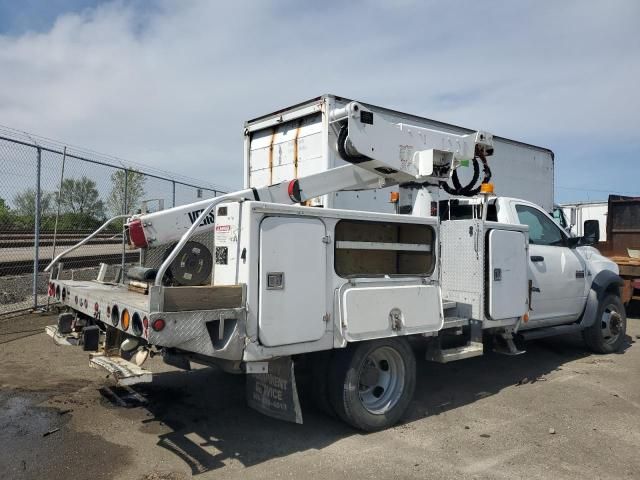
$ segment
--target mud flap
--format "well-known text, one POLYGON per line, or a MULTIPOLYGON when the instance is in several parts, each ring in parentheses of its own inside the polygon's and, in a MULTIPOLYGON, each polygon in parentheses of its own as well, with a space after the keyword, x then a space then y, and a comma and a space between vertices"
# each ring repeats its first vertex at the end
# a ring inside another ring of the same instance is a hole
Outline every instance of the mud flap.
POLYGON ((290 357, 269 361, 268 373, 254 374, 247 374, 246 391, 247 402, 250 407, 268 416, 282 420, 302 424, 303 420, 296 386, 293 363, 290 357))

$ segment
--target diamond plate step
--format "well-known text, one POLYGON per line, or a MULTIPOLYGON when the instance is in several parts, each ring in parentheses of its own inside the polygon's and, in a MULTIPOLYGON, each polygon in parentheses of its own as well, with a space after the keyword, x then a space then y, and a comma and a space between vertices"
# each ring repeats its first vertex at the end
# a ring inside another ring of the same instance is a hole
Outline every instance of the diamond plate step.
POLYGON ((135 364, 116 356, 106 356, 102 354, 90 354, 90 366, 94 368, 102 368, 113 375, 119 385, 124 386, 132 385, 140 383, 151 383, 153 375, 151 371, 142 368, 135 364))

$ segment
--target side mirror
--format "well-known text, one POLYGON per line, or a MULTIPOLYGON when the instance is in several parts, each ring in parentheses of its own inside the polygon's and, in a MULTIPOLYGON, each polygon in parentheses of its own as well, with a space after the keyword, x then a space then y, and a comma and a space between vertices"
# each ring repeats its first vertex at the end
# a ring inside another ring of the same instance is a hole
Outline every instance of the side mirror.
POLYGON ((580 244, 583 245, 593 245, 599 242, 599 234, 600 228, 598 220, 586 220, 583 225, 583 235, 580 244))
POLYGON ((570 213, 569 228, 571 228, 577 224, 577 209, 573 207, 570 207, 570 213))

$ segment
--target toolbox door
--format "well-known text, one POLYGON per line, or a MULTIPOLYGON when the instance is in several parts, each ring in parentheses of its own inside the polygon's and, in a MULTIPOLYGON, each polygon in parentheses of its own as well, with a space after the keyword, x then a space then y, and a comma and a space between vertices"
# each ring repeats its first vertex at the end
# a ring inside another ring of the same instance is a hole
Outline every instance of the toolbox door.
POLYGON ((493 229, 488 233, 489 241, 488 298, 488 313, 490 318, 496 320, 518 317, 524 315, 527 310, 528 282, 526 240, 523 232, 493 229))
POLYGON ((324 223, 320 219, 288 217, 267 217, 262 221, 260 229, 260 291, 258 319, 260 343, 268 347, 315 341, 322 338, 327 327, 326 318, 326 246, 325 239, 326 231, 324 223))

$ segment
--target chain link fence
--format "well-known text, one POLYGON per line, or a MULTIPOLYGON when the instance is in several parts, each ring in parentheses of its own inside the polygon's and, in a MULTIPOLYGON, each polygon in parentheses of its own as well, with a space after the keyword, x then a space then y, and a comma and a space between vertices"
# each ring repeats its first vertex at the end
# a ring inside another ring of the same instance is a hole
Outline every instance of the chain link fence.
MULTIPOLYGON (((216 196, 225 192, 216 186, 166 172, 158 171, 101 154, 61 144, 55 141, 0 126, 0 315, 47 307, 49 301, 47 296, 48 274, 42 271, 54 256, 84 238, 111 217, 117 215, 160 210, 216 196)), ((140 253, 126 249, 121 223, 111 227, 63 259, 65 273, 76 278, 94 278, 100 263, 122 266, 126 263, 138 261, 140 253)))

